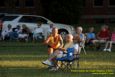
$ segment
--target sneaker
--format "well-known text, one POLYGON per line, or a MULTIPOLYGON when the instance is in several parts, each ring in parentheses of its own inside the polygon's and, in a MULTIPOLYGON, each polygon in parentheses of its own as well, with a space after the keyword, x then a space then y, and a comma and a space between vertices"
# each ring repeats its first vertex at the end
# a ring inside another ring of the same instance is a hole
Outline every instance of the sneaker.
POLYGON ((50 71, 57 71, 58 69, 58 67, 52 67, 52 68, 48 70, 50 71))
POLYGON ((49 66, 53 66, 52 62, 48 60, 44 61, 42 63, 49 66))
POLYGON ((111 49, 107 49, 108 52, 111 52, 111 49))
POLYGON ((102 50, 105 51, 107 51, 107 49, 102 50))

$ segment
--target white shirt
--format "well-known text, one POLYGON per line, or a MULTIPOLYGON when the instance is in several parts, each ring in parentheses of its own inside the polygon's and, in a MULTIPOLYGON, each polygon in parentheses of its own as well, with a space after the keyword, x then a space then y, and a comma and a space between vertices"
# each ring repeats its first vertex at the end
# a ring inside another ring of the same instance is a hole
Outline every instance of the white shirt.
POLYGON ((43 29, 41 27, 39 28, 35 28, 34 32, 35 34, 39 33, 43 33, 43 29))

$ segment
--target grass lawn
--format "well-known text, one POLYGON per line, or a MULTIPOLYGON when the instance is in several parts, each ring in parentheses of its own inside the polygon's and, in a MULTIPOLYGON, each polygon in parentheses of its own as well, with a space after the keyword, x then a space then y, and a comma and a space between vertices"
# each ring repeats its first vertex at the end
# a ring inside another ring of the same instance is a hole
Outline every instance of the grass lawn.
POLYGON ((80 56, 80 66, 78 69, 74 63, 73 67, 74 68, 68 71, 59 70, 55 72, 52 71, 52 72, 47 69, 47 66, 44 65, 40 62, 42 61, 46 59, 47 59, 47 47, 43 45, 41 44, 43 43, 34 43, 28 42, 30 43, 14 42, 0 42, 0 77, 86 77, 84 76, 91 77, 114 77, 115 75, 115 51, 114 49, 111 53, 107 52, 91 50, 87 50, 87 55, 86 55, 82 52, 80 56))

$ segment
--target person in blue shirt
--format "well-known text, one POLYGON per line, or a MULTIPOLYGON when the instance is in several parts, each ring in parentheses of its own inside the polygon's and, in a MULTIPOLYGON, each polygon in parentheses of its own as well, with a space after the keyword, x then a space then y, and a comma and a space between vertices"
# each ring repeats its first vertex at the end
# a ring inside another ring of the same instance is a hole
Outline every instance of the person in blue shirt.
POLYGON ((96 34, 94 32, 94 27, 90 27, 89 30, 88 34, 87 32, 86 35, 86 46, 89 45, 95 44, 96 40, 96 34))

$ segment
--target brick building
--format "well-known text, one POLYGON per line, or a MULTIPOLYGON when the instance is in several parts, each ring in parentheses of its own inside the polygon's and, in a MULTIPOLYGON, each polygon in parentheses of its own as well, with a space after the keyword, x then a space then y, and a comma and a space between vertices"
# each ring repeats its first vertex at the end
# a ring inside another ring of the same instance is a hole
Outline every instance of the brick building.
POLYGON ((115 0, 83 0, 83 1, 82 5, 83 3, 82 7, 83 11, 82 10, 82 15, 80 19, 80 22, 83 23, 91 23, 91 24, 95 23, 93 24, 98 23, 115 23, 115 0))
MULTIPOLYGON (((82 5, 81 10, 82 8, 82 14, 80 19, 80 23, 91 23, 91 24, 95 23, 93 24, 98 23, 115 23, 115 0, 80 0, 82 1, 82 5)), ((43 7, 42 2, 39 2, 43 0, 1 0, 0 3, 0 13, 14 13, 29 14, 36 14, 41 15, 45 14, 43 12, 43 7)))
POLYGON ((0 3, 0 13, 15 13, 28 14, 37 14, 41 15, 42 13, 42 6, 40 2, 40 0, 1 0, 0 3))

